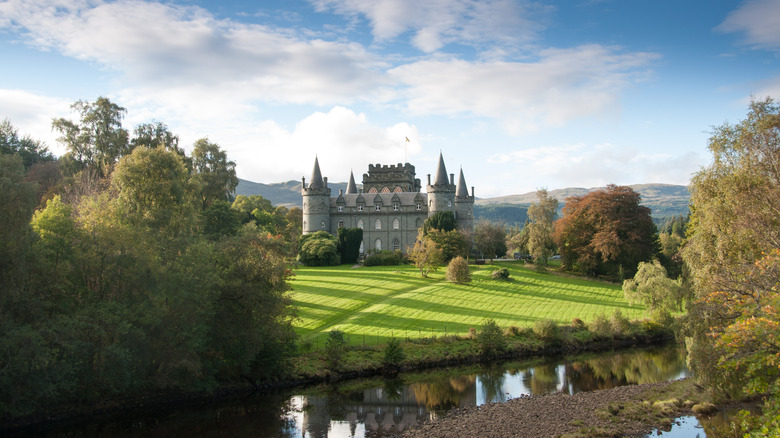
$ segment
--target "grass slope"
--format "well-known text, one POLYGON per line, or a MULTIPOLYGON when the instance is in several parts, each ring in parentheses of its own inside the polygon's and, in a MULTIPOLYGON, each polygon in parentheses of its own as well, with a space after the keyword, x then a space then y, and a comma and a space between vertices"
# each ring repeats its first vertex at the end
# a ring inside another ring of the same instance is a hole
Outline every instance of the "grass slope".
POLYGON ((609 317, 618 308, 630 319, 639 319, 645 309, 640 306, 630 306, 624 299, 620 286, 577 278, 534 272, 514 262, 498 262, 494 265, 471 266, 473 282, 468 285, 456 285, 444 281, 442 269, 425 280, 413 266, 369 267, 353 268, 348 266, 326 267, 300 267, 292 281, 292 297, 300 318, 296 323, 296 329, 303 341, 322 346, 329 331, 339 329, 350 335, 351 343, 372 345, 392 337, 417 338, 468 333, 470 327, 479 328, 486 318, 492 318, 502 327, 529 327, 538 319, 549 319, 568 324, 576 317, 588 322, 600 313, 609 317), (512 280, 508 281, 492 280, 489 275, 498 266, 510 268, 512 280))

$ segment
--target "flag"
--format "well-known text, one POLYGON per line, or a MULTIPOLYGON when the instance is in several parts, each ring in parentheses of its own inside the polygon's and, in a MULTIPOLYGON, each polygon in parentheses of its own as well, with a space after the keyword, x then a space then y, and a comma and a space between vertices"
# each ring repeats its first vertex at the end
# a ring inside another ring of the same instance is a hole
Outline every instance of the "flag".
POLYGON ((407 138, 409 137, 405 137, 406 142, 410 142, 411 141, 407 138))

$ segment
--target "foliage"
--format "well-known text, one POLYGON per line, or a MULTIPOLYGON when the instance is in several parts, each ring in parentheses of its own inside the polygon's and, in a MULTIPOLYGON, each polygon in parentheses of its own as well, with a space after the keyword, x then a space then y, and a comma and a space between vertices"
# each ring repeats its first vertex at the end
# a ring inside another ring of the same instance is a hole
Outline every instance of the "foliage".
POLYGON ((483 254, 483 257, 491 259, 505 255, 507 251, 506 238, 506 230, 503 225, 496 223, 489 222, 485 220, 481 220, 475 225, 474 234, 474 238, 476 249, 483 254))
POLYGON ((400 342, 397 338, 391 338, 387 343, 385 347, 383 361, 384 366, 396 366, 405 360, 405 355, 404 350, 400 342))
POLYGON ((342 263, 352 264, 357 263, 360 253, 360 246, 363 240, 363 230, 360 228, 338 228, 338 248, 341 258, 342 263))
POLYGON ((343 356, 348 344, 343 332, 339 330, 331 330, 325 344, 325 355, 328 368, 333 371, 337 371, 340 369, 343 358, 343 356))
POLYGON ((629 320, 623 313, 619 308, 616 308, 613 313, 611 320, 612 333, 615 335, 624 335, 628 333, 631 327, 631 324, 629 320))
POLYGON ((432 230, 439 230, 445 232, 452 231, 457 228, 457 222, 454 213, 451 211, 438 211, 427 218, 423 224, 422 229, 426 235, 432 230))
POLYGON ((557 199, 549 197, 546 188, 537 190, 538 203, 533 203, 528 210, 529 223, 524 227, 527 231, 527 243, 528 253, 532 256, 537 267, 541 269, 546 268, 549 257, 554 253, 555 247, 555 243, 553 239, 553 224, 557 216, 558 204, 557 199))
POLYGON ((437 229, 432 229, 427 232, 427 237, 434 242, 437 247, 441 250, 442 258, 442 262, 448 261, 455 257, 467 257, 469 250, 469 239, 464 233, 456 229, 448 231, 444 231, 437 229))
POLYGON ((133 151, 128 140, 128 132, 122 126, 122 120, 127 110, 104 97, 98 97, 95 102, 78 101, 71 105, 71 109, 81 115, 78 123, 62 118, 54 119, 51 127, 62 135, 57 139, 66 146, 68 150, 67 156, 77 165, 76 172, 86 168, 96 171, 100 177, 104 177, 110 174, 115 163, 122 157, 133 151))
POLYGON ((600 336, 605 337, 612 335, 612 325, 603 313, 601 313, 596 315, 592 322, 589 325, 590 331, 600 336))
POLYGON ((240 218, 237 212, 231 208, 231 206, 227 201, 219 200, 213 203, 209 206, 201 213, 203 225, 203 234, 213 239, 222 236, 231 236, 235 234, 241 225, 240 218))
POLYGON ((398 251, 381 250, 383 251, 373 252, 364 259, 363 265, 368 267, 375 266, 395 266, 404 263, 404 256, 402 252, 398 251))
POLYGON ((438 269, 439 264, 443 262, 443 257, 442 250, 438 248, 435 242, 432 238, 425 235, 424 230, 419 230, 417 239, 413 247, 407 249, 407 256, 419 270, 422 277, 427 277, 429 273, 434 272, 438 269))
POLYGON ((458 284, 467 284, 471 282, 471 276, 468 263, 465 259, 459 256, 460 257, 453 258, 449 263, 447 267, 445 276, 448 281, 458 284))
POLYGON ((493 319, 486 319, 483 323, 481 329, 477 335, 477 340, 480 349, 480 353, 484 356, 491 356, 504 351, 506 347, 506 339, 501 329, 493 319))
POLYGON ((713 163, 696 174, 691 185, 691 216, 688 229, 688 241, 682 256, 691 272, 696 298, 690 307, 686 333, 691 365, 696 376, 703 383, 722 394, 778 394, 778 370, 780 354, 780 334, 778 308, 780 301, 780 169, 780 106, 770 99, 752 102, 747 118, 736 125, 725 124, 714 129, 708 146, 713 155, 713 163))
POLYGON ((656 227, 652 220, 649 208, 640 205, 640 196, 629 187, 610 185, 605 189, 592 192, 584 196, 575 196, 567 198, 563 211, 563 217, 556 222, 554 236, 562 258, 562 265, 566 270, 576 269, 589 275, 605 275, 622 280, 621 275, 632 278, 639 262, 651 260, 657 249, 656 227))
POLYGON ((533 327, 533 331, 535 335, 546 342, 551 343, 557 342, 560 338, 560 331, 558 325, 555 321, 547 319, 542 319, 535 321, 533 327))
POLYGON ((0 123, 0 154, 5 155, 10 155, 17 154, 22 158, 23 164, 25 169, 29 169, 35 164, 54 161, 54 157, 48 150, 46 145, 27 136, 20 138, 17 129, 13 127, 7 118, 0 123))
POLYGON ((235 172, 235 162, 228 160, 226 153, 215 143, 210 143, 206 137, 195 142, 192 154, 193 178, 199 188, 198 192, 201 203, 201 208, 205 209, 216 200, 229 200, 239 182, 235 172))
POLYGON ((338 243, 337 238, 325 231, 318 231, 318 232, 302 235, 300 238, 300 250, 298 256, 298 261, 308 266, 330 266, 340 264, 340 257, 337 246, 338 243))
POLYGON ((626 298, 631 304, 641 303, 647 307, 648 311, 652 312, 658 309, 674 312, 682 310, 683 302, 687 294, 682 284, 682 279, 673 280, 667 277, 666 269, 656 260, 651 263, 645 262, 640 262, 636 273, 633 279, 628 279, 623 282, 623 291, 626 298))
POLYGON ((474 216, 476 220, 487 220, 493 222, 501 222, 505 223, 511 227, 522 227, 527 220, 527 206, 515 204, 502 203, 500 204, 478 204, 474 206, 474 216))
POLYGON ((491 278, 495 280, 508 280, 510 277, 509 271, 507 268, 503 267, 495 270, 491 273, 491 278))

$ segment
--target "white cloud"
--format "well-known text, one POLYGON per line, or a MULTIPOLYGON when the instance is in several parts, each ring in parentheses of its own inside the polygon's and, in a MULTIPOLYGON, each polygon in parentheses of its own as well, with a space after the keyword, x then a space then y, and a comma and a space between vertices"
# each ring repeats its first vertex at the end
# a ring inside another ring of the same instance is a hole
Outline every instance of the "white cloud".
POLYGON ((51 131, 52 118, 68 117, 71 103, 60 99, 43 96, 21 90, 14 90, 0 89, 0 120, 8 119, 21 136, 29 136, 33 139, 42 141, 48 146, 49 150, 57 155, 63 154, 66 150, 56 142, 58 134, 51 131))
POLYGON ((531 1, 505 0, 377 0, 373 1, 353 0, 309 0, 321 11, 331 10, 339 14, 354 17, 361 15, 366 17, 371 24, 374 37, 380 42, 393 39, 409 31, 413 32, 411 39, 413 45, 424 52, 433 52, 450 43, 481 45, 485 43, 496 43, 508 46, 529 41, 543 28, 544 18, 551 8, 531 1))
POLYGON ((410 110, 418 114, 435 113, 453 115, 467 114, 492 117, 503 121, 508 131, 515 134, 545 126, 558 126, 569 120, 614 111, 619 108, 620 95, 632 82, 643 79, 647 74, 648 64, 659 56, 651 53, 619 53, 617 49, 598 45, 590 45, 567 49, 550 49, 541 51, 537 61, 521 62, 470 62, 462 60, 427 60, 396 67, 388 72, 408 87, 403 92, 410 110))
MULTIPOLYGON (((573 186, 586 188, 604 186, 608 184, 631 184, 655 182, 687 185, 693 173, 699 170, 699 163, 703 162, 703 158, 696 153, 686 151, 676 155, 665 153, 651 153, 643 152, 631 147, 625 147, 609 144, 588 145, 580 143, 576 144, 533 148, 491 155, 487 161, 499 168, 507 166, 523 169, 524 178, 539 183, 555 181, 558 188, 573 186)), ((529 187, 525 187, 523 193, 529 191, 529 187)))
POLYGON ((730 13, 724 21, 716 29, 723 32, 729 32, 744 33, 745 43, 764 49, 776 50, 780 49, 780 27, 777 19, 780 15, 780 3, 776 0, 754 0, 743 2, 741 6, 730 13))

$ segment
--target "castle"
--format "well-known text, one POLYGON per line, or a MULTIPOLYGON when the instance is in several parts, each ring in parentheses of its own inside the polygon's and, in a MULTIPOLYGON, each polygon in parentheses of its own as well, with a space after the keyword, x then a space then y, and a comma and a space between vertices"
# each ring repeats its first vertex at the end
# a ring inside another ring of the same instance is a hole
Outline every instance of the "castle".
POLYGON ((311 178, 307 186, 306 179, 302 177, 303 215, 303 234, 324 230, 336 236, 339 228, 363 228, 363 240, 360 250, 361 254, 374 250, 397 250, 404 251, 415 243, 419 229, 428 217, 439 211, 452 211, 457 221, 459 229, 472 231, 474 226, 474 187, 468 192, 462 169, 456 185, 454 174, 448 174, 441 153, 433 182, 428 173, 427 193, 421 193, 421 182, 416 176, 414 166, 408 163, 395 165, 369 165, 368 173, 364 174, 362 190, 358 191, 352 172, 346 191, 340 190, 337 197, 332 197, 327 178, 323 178, 316 157, 311 178))

